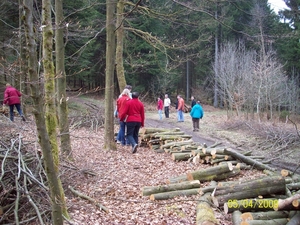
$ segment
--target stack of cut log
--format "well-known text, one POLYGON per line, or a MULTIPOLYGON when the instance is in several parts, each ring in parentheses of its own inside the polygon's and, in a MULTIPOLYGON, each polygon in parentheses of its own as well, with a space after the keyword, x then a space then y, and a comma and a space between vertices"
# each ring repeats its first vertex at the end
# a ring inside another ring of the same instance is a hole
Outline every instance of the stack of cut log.
POLYGON ((222 209, 226 214, 232 213, 233 225, 270 224, 284 224, 293 225, 300 224, 300 213, 296 211, 300 209, 300 177, 295 175, 289 171, 283 169, 280 174, 273 168, 267 165, 263 157, 257 157, 251 156, 251 152, 240 153, 230 149, 224 148, 219 148, 219 143, 209 147, 193 142, 191 137, 178 129, 145 128, 141 133, 141 138, 143 142, 156 152, 162 152, 170 154, 173 160, 178 161, 183 160, 187 160, 194 163, 204 163, 213 165, 214 166, 194 171, 168 179, 166 183, 160 186, 144 187, 142 190, 142 196, 150 196, 150 200, 161 200, 173 198, 177 196, 184 196, 197 195, 201 196, 197 208, 196 224, 219 224, 214 215, 214 208, 222 209), (264 171, 266 175, 251 180, 225 181, 227 178, 239 175, 241 170, 254 168, 264 171), (201 188, 201 183, 205 183, 201 188), (210 182, 209 186, 206 182, 210 182))

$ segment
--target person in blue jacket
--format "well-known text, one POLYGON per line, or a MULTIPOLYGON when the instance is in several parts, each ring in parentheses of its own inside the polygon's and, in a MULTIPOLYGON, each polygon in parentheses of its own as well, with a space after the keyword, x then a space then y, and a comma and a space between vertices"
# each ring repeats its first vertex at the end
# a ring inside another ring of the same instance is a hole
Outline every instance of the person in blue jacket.
POLYGON ((193 130, 194 131, 199 131, 199 127, 200 119, 202 119, 204 114, 204 112, 202 106, 200 105, 200 101, 197 101, 195 105, 192 108, 191 112, 190 113, 191 118, 192 116, 193 130))

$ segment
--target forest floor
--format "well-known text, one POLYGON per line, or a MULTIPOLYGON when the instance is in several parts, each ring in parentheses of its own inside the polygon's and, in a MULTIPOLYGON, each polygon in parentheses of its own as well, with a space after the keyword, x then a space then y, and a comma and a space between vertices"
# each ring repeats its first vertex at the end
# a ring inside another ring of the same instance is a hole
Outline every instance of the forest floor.
MULTIPOLYGON (((200 164, 196 165, 185 161, 175 162, 168 153, 157 153, 146 147, 139 147, 136 154, 131 154, 131 147, 117 145, 117 151, 104 149, 104 127, 100 124, 96 126, 79 126, 73 121, 70 132, 71 136, 72 152, 74 159, 72 163, 65 161, 61 161, 61 178, 65 192, 71 220, 69 224, 78 225, 139 225, 164 225, 195 224, 197 199, 201 196, 182 196, 169 200, 151 201, 148 196, 142 196, 141 189, 146 186, 165 185, 169 178, 179 176, 198 169, 209 167, 208 165, 200 164), (108 209, 108 213, 102 210, 93 203, 74 195, 70 190, 70 187, 91 198, 108 209)), ((215 143, 219 143, 221 147, 229 147, 238 151, 245 151, 252 150, 254 155, 263 155, 268 158, 273 157, 272 152, 258 148, 259 144, 271 142, 259 138, 253 132, 254 123, 242 122, 228 119, 226 111, 220 110, 207 105, 203 106, 205 114, 200 123, 200 132, 193 132, 191 119, 188 113, 184 114, 186 122, 178 123, 176 119, 176 111, 172 107, 169 119, 158 120, 158 115, 154 106, 146 104, 146 118, 145 127, 179 128, 187 134, 191 134, 193 141, 210 146, 215 143)), ((84 98, 72 98, 70 101, 72 118, 75 118, 74 108, 81 111, 88 105, 101 105, 100 100, 84 98)), ((295 169, 299 163, 299 157, 295 158, 296 151, 292 151, 290 158, 283 154, 282 156, 273 160, 275 166, 281 168, 290 165, 289 169, 295 169)), ((250 179, 264 175, 261 171, 254 169, 243 171, 239 175, 231 179, 235 180, 244 179, 250 179)), ((231 214, 226 215, 220 208, 214 208, 215 215, 221 225, 231 225, 231 214)), ((21 124, 25 139, 26 135, 35 134, 27 130, 35 130, 32 117, 25 123, 16 120, 17 125, 21 124)), ((293 130, 293 126, 289 125, 287 132, 293 130)), ((280 124, 281 129, 287 125, 280 124)), ((115 132, 119 125, 115 124, 115 132)))

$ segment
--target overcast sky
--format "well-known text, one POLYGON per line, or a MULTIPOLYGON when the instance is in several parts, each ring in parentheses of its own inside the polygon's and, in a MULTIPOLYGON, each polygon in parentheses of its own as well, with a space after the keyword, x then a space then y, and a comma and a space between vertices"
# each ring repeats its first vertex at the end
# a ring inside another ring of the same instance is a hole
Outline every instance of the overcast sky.
POLYGON ((274 9, 275 12, 278 12, 278 10, 283 10, 281 9, 287 8, 283 0, 268 0, 268 4, 269 3, 271 8, 274 9))

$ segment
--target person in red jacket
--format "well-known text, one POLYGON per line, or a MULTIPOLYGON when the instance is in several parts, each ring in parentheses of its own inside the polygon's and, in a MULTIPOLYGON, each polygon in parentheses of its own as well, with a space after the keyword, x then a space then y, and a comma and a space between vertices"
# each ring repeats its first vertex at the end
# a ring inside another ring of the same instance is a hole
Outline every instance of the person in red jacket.
POLYGON ((159 119, 162 120, 162 112, 164 103, 163 102, 161 98, 159 97, 158 96, 157 107, 158 112, 159 116, 159 119))
POLYGON ((144 106, 142 102, 138 99, 139 95, 139 93, 137 92, 133 92, 132 95, 132 99, 128 100, 125 105, 124 107, 124 111, 120 112, 120 120, 121 120, 126 122, 127 130, 127 138, 132 147, 132 153, 136 153, 138 145, 138 141, 139 129, 144 126, 145 116, 144 106))
POLYGON ((126 103, 130 98, 130 90, 125 88, 121 94, 117 101, 117 114, 119 118, 120 127, 117 139, 117 143, 121 143, 124 146, 126 143, 125 132, 126 134, 126 122, 125 122, 122 120, 120 118, 121 113, 124 111, 124 107, 126 103))
POLYGON ((17 110, 23 121, 25 121, 25 118, 22 112, 20 101, 20 98, 22 94, 15 88, 13 87, 8 83, 7 82, 6 87, 4 94, 4 100, 3 105, 8 105, 10 109, 10 120, 13 121, 14 121, 14 108, 15 106, 17 110))

